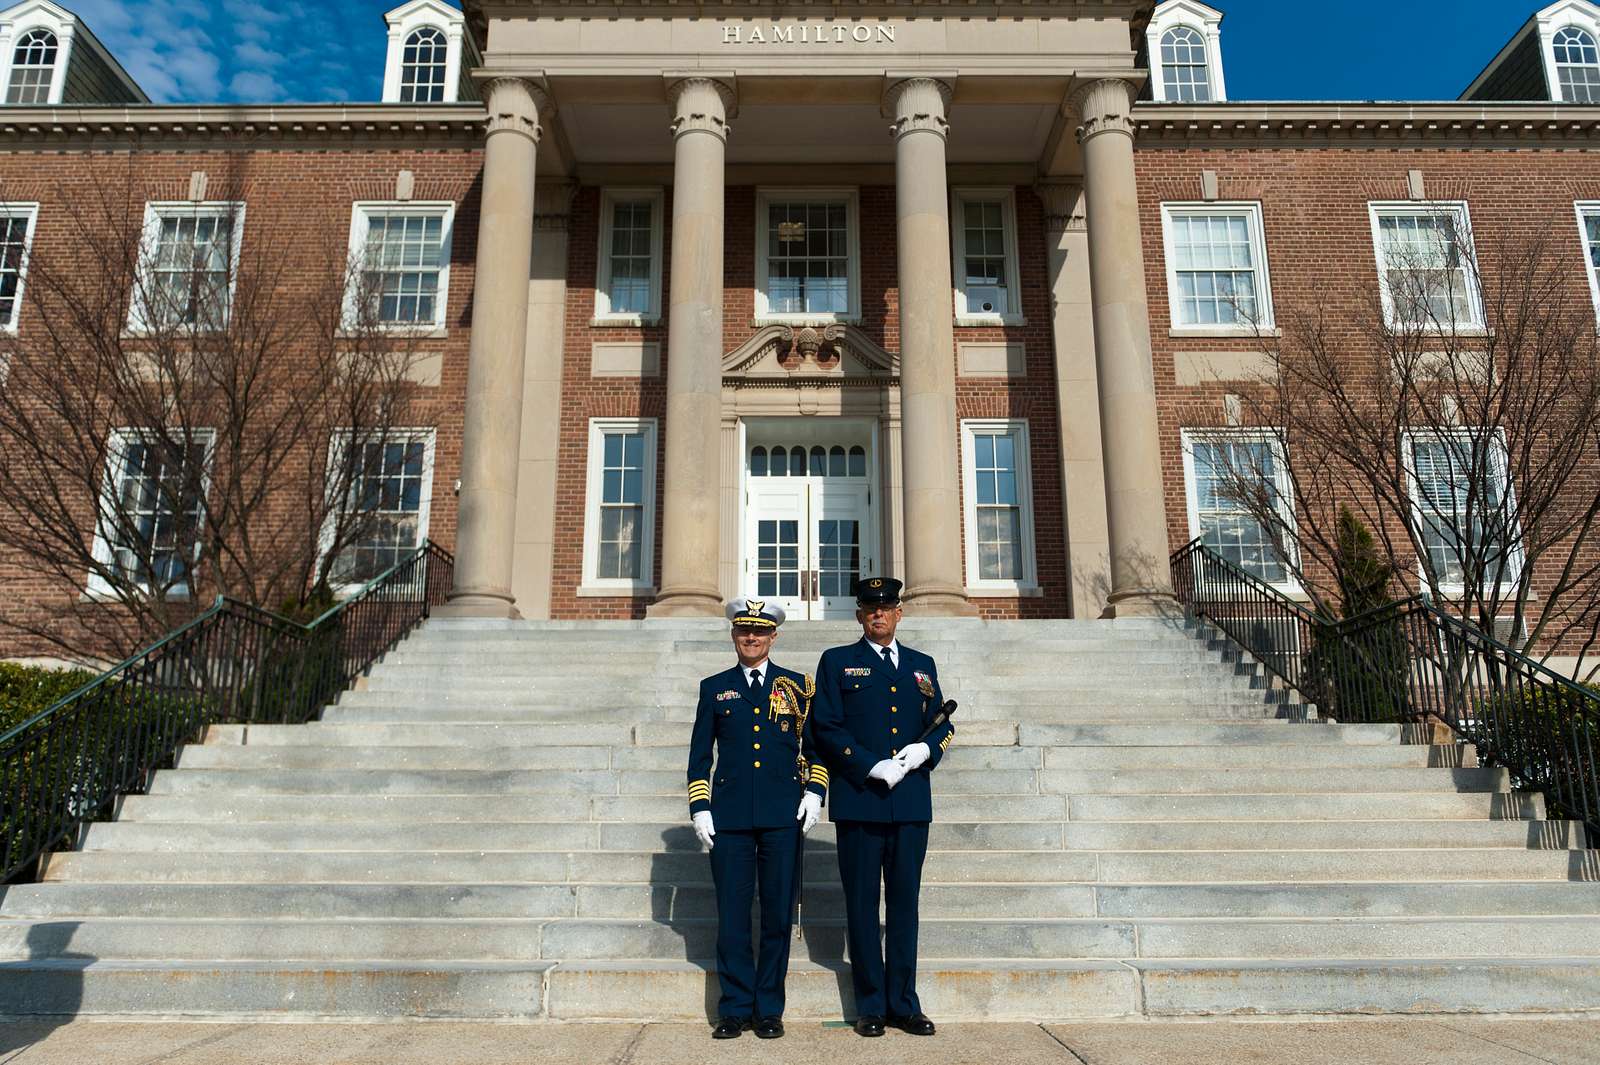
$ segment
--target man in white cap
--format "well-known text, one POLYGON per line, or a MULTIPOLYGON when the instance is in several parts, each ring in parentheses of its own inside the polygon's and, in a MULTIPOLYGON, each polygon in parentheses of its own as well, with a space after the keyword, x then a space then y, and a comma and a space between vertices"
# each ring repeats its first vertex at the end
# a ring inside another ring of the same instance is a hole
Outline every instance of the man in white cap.
POLYGON ((702 680, 688 759, 688 791, 692 823, 701 844, 709 848, 719 919, 716 953, 721 995, 713 1038, 732 1039, 749 1027, 762 1039, 783 1036, 784 984, 788 963, 802 837, 819 820, 829 774, 818 760, 807 725, 814 686, 811 676, 783 669, 770 661, 769 653, 785 614, 775 602, 738 598, 725 604, 739 665, 702 680), (758 885, 760 901, 760 958, 752 960, 750 913, 758 885))

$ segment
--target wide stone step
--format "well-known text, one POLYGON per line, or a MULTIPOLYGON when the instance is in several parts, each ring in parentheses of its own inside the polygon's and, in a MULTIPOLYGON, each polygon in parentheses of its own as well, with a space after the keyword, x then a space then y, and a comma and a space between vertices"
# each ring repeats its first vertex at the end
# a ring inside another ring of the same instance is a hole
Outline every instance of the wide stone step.
MULTIPOLYGON (((383 657, 373 670, 374 675, 393 672, 436 675, 479 674, 490 671, 538 680, 570 682, 575 675, 626 678, 641 677, 696 680, 727 668, 734 663, 731 649, 700 653, 668 650, 654 651, 620 648, 591 651, 570 646, 546 650, 444 650, 405 645, 383 657)), ((1113 653, 1062 652, 1051 656, 1051 668, 1072 674, 1091 673, 1107 678, 1184 675, 1228 677, 1243 680, 1262 674, 1256 667, 1231 659, 1202 646, 1185 644, 1152 648, 1142 643, 1113 653)), ((1039 655, 998 649, 960 649, 935 655, 942 681, 947 673, 953 682, 972 676, 1038 675, 1040 668, 1039 655)), ((816 672, 817 657, 784 649, 772 657, 778 665, 809 673, 816 672)))
MULTIPOLYGON (((329 725, 392 723, 453 726, 460 724, 584 724, 628 727, 636 725, 675 725, 687 732, 697 715, 693 703, 651 703, 644 701, 618 705, 613 701, 601 706, 551 705, 493 705, 443 706, 420 704, 417 696, 409 695, 406 702, 355 701, 327 707, 322 720, 329 725)), ((1059 725, 1115 723, 1248 723, 1280 719, 1305 720, 1304 709, 1256 701, 1222 702, 1065 704, 1059 705, 981 699, 962 703, 957 720, 958 732, 982 725, 1017 723, 1059 725)))
MULTIPOLYGON (((213 849, 67 852, 52 857, 43 879, 59 886, 105 884, 449 884, 454 885, 612 882, 647 884, 661 891, 710 882, 710 863, 703 852, 661 847, 647 852, 503 850, 299 851, 245 852, 213 849)), ((923 871, 926 883, 1043 884, 1087 883, 1416 882, 1467 880, 1600 881, 1600 862, 1592 851, 1485 848, 1465 849, 1415 848, 1407 849, 1236 851, 931 850, 923 871)), ((804 871, 808 884, 838 884, 838 868, 832 840, 808 840, 804 871)), ((12 887, 6 905, 14 904, 25 887, 12 887)))
MULTIPOLYGON (((496 692, 540 690, 575 696, 589 689, 601 689, 622 696, 644 693, 696 695, 703 673, 677 670, 670 674, 635 667, 630 671, 619 668, 606 673, 590 672, 579 663, 568 663, 565 672, 558 673, 559 664, 552 662, 549 673, 535 673, 513 661, 475 667, 403 666, 386 663, 376 667, 360 691, 416 691, 420 685, 435 686, 453 692, 496 692)), ((982 665, 982 672, 941 674, 941 686, 946 694, 1016 692, 1053 696, 1080 692, 1099 693, 1107 698, 1174 696, 1190 692, 1212 691, 1225 692, 1268 691, 1252 678, 1205 668, 1165 670, 1149 665, 1113 669, 1087 659, 1075 670, 1053 662, 1051 672, 1040 674, 1037 661, 1032 672, 1004 672, 982 665)))
POLYGON ((1196 851, 1219 850, 1350 850, 1351 862, 1360 864, 1368 850, 1398 848, 1534 848, 1577 851, 1587 845, 1581 822, 1532 820, 1403 820, 1352 820, 1292 820, 1071 822, 1061 825, 1063 845, 1070 849, 1095 850, 1196 851))
MULTIPOLYGON (((1172 768, 1147 770, 969 769, 942 766, 936 771, 935 788, 940 796, 968 795, 1255 794, 1351 792, 1509 792, 1509 774, 1501 768, 1430 769, 1426 768, 1291 769, 1172 768)), ((152 795, 226 792, 238 796, 261 794, 391 795, 628 795, 681 797, 685 792, 685 772, 668 770, 323 769, 182 769, 157 772, 148 792, 152 795)))
MULTIPOLYGON (((1019 726, 1018 742, 1024 746, 1172 746, 1207 747, 1290 743, 1303 744, 1393 744, 1401 741, 1404 729, 1399 725, 1304 724, 1281 720, 1264 722, 1217 724, 1170 722, 1144 724, 1054 725, 1024 723, 1019 726)), ((1203 751, 1198 755, 1219 762, 1226 761, 1226 751, 1203 751)))
MULTIPOLYGON (((404 684, 386 688, 374 686, 346 693, 335 707, 341 709, 389 707, 438 712, 463 712, 516 709, 536 711, 567 707, 600 710, 683 705, 694 707, 697 688, 650 688, 640 690, 582 687, 565 690, 556 685, 473 688, 452 685, 438 692, 404 684)), ((1176 686, 1165 690, 1091 688, 1063 689, 1058 692, 977 688, 969 693, 953 688, 945 696, 972 701, 975 705, 1080 707, 1085 709, 1142 708, 1156 711, 1267 705, 1269 692, 1241 687, 1195 687, 1187 689, 1176 686)), ((921 703, 914 691, 906 691, 906 708, 921 703)))
POLYGON ((1380 820, 1390 818, 1403 820, 1488 818, 1509 819, 1543 819, 1544 803, 1542 795, 1523 793, 1452 793, 1369 792, 1365 793, 1124 795, 1074 795, 1069 799, 1072 821, 1245 821, 1276 820, 1291 821, 1380 820))

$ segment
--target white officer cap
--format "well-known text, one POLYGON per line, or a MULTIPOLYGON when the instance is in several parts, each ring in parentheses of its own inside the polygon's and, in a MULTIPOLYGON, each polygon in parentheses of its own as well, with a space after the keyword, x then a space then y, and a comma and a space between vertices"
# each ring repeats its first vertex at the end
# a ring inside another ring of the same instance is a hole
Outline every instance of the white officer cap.
POLYGON ((786 615, 782 607, 771 601, 759 599, 736 598, 728 601, 725 605, 725 614, 732 625, 775 629, 784 622, 786 615))

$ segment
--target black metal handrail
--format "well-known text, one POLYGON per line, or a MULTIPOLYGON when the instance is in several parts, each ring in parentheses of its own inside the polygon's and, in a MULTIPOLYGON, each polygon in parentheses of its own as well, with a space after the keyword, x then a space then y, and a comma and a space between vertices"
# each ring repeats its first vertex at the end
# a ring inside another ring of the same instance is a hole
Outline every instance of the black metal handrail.
POLYGON ((1316 707, 1322 717, 1347 723, 1442 723, 1477 749, 1481 764, 1507 768, 1514 788, 1543 791, 1549 814, 1585 823, 1592 843, 1600 842, 1600 696, 1418 597, 1394 602, 1342 621, 1312 612, 1196 540, 1172 554, 1171 565, 1176 594, 1191 613, 1212 623, 1316 707))
POLYGON ((13 881, 85 824, 103 815, 120 796, 142 792, 155 769, 170 764, 176 750, 207 725, 225 723, 301 723, 310 720, 443 601, 452 584, 453 556, 430 541, 306 625, 222 595, 203 613, 0 737, 0 880, 13 881))

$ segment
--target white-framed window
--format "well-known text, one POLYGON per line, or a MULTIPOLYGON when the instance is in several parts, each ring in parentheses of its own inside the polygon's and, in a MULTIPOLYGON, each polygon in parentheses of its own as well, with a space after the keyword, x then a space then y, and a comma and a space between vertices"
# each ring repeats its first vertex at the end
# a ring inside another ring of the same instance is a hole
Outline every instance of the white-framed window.
POLYGON ((444 101, 447 76, 448 41, 445 33, 437 27, 429 25, 416 28, 405 36, 401 61, 400 102, 428 103, 444 101))
POLYGON ((956 316, 958 325, 1019 324, 1021 320, 1014 196, 1010 188, 987 189, 956 189, 952 191, 952 234, 956 316))
POLYGON ((245 221, 244 202, 153 202, 146 203, 138 277, 130 306, 129 329, 134 332, 187 328, 220 329, 226 326, 230 312, 245 221))
POLYGON ((1163 100, 1169 102, 1210 102, 1211 95, 1205 39, 1203 34, 1191 26, 1182 25, 1169 28, 1161 35, 1160 42, 1163 100))
MULTIPOLYGON (((424 427, 358 435, 348 430, 337 432, 329 443, 329 491, 337 491, 340 482, 346 482, 343 500, 331 501, 342 515, 355 515, 354 538, 342 547, 329 572, 330 584, 343 591, 355 589, 377 577, 416 550, 427 536, 431 502, 435 445, 435 431, 424 427), (341 471, 349 469, 347 482, 341 471)), ((324 531, 324 553, 329 549, 336 515, 330 514, 330 524, 324 531)))
POLYGON ((0 332, 15 334, 20 316, 27 261, 39 208, 38 203, 0 203, 0 332))
POLYGON ((633 595, 653 593, 653 539, 655 519, 657 421, 650 418, 594 418, 589 421, 584 548, 584 571, 582 592, 589 594, 633 595))
POLYGON ((1600 323, 1600 201, 1580 201, 1575 204, 1580 235, 1583 244, 1586 264, 1586 272, 1597 317, 1597 323, 1600 323))
POLYGON ((962 421, 963 491, 966 555, 966 584, 970 593, 1008 595, 1030 594, 1037 591, 1028 425, 1025 419, 975 419, 962 421))
POLYGON ((1270 429, 1198 428, 1181 430, 1189 532, 1222 557, 1264 581, 1292 591, 1299 586, 1293 571, 1297 563, 1295 533, 1296 523, 1292 484, 1280 438, 1270 429), (1240 495, 1246 483, 1278 515, 1279 529, 1269 529, 1240 495), (1284 551, 1279 551, 1279 533, 1283 531, 1284 551))
POLYGON ((1551 45, 1560 92, 1559 101, 1572 103, 1600 103, 1600 52, 1594 35, 1584 28, 1568 25, 1552 34, 1551 45))
POLYGON ((445 328, 454 209, 452 202, 358 202, 353 205, 350 244, 352 269, 351 288, 346 300, 347 325, 360 322, 400 332, 438 332, 445 328))
POLYGON ((1381 295, 1387 321, 1391 328, 1436 329, 1447 332, 1482 331, 1485 323, 1468 208, 1465 203, 1372 202, 1369 208, 1381 295))
POLYGON ((596 322, 623 324, 652 324, 660 319, 661 305, 663 194, 659 188, 640 189, 605 189, 601 197, 595 312, 596 322))
POLYGON ((1175 332, 1215 333, 1250 333, 1274 328, 1273 311, 1261 204, 1253 202, 1233 203, 1162 203, 1162 216, 1171 324, 1175 332))
MULTIPOLYGON (((93 550, 98 563, 144 591, 160 591, 168 598, 188 597, 191 567, 200 558, 204 512, 215 433, 208 429, 191 430, 186 437, 175 429, 167 439, 158 431, 124 427, 110 434, 102 480, 93 550)), ((92 598, 113 595, 113 585, 96 572, 89 575, 87 592, 92 598)))
POLYGON ((1156 5, 1145 31, 1144 52, 1148 60, 1150 72, 1149 92, 1155 102, 1178 103, 1203 103, 1227 100, 1220 42, 1222 12, 1196 0, 1164 0, 1156 5))
MULTIPOLYGON (((1516 584, 1523 566, 1514 490, 1509 480, 1508 456, 1502 431, 1478 428, 1430 427, 1413 429, 1403 435, 1404 459, 1417 526, 1425 553, 1442 590, 1459 593, 1465 586, 1465 555, 1483 560, 1486 580, 1499 573, 1502 587, 1516 584)), ((1419 560, 1419 574, 1426 576, 1426 566, 1419 560)))
POLYGON ((62 50, 56 33, 47 28, 37 27, 26 31, 18 37, 13 50, 6 100, 7 104, 30 105, 43 105, 51 102, 58 60, 62 50))
POLYGON ((756 275, 755 312, 758 320, 820 322, 853 321, 860 317, 859 272, 858 198, 855 190, 805 189, 758 189, 756 209, 756 275))

